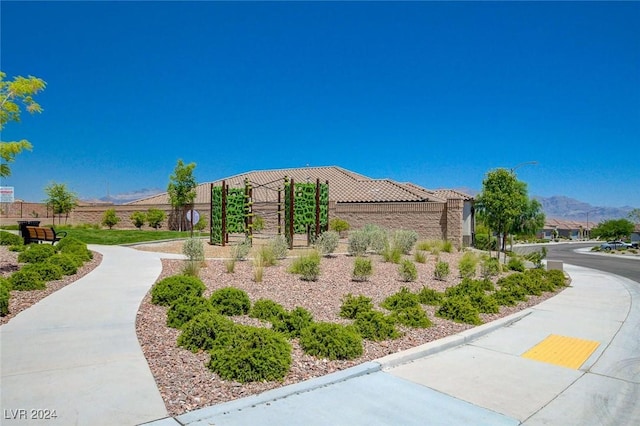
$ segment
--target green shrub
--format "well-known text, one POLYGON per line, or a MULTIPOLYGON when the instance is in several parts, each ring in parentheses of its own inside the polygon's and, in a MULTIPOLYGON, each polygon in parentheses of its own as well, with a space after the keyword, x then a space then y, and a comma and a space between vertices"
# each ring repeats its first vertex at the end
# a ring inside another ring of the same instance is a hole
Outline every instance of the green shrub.
POLYGON ((398 292, 384 299, 380 306, 384 308, 392 311, 405 309, 405 308, 418 306, 420 304, 418 296, 410 291, 407 287, 402 287, 398 292))
POLYGON ((455 296, 451 297, 447 297, 437 311, 436 316, 458 322, 476 325, 482 324, 479 315, 478 308, 474 307, 469 298, 461 296, 455 296))
POLYGON ((117 215, 115 209, 108 209, 104 212, 101 223, 103 226, 107 226, 110 230, 111 229, 118 223, 119 223, 120 219, 117 215))
POLYGON ((339 243, 339 234, 335 231, 326 231, 317 238, 315 245, 316 249, 324 256, 329 255, 334 252, 337 248, 339 243))
POLYGON ((444 294, 433 289, 427 287, 423 287, 419 293, 417 294, 419 302, 422 304, 431 305, 440 305, 444 297, 444 294))
POLYGON ((47 244, 29 244, 25 250, 19 253, 18 258, 18 263, 37 263, 46 261, 49 257, 53 256, 56 252, 56 248, 54 246, 47 244))
POLYGON ((289 247, 285 236, 280 234, 269 240, 267 245, 271 248, 273 252, 276 259, 282 259, 286 258, 288 253, 289 247))
POLYGON ((350 229, 350 226, 348 222, 339 218, 334 218, 329 221, 329 229, 335 231, 339 233, 346 231, 350 229))
POLYGON ((205 259, 205 253, 203 239, 192 237, 185 240, 183 244, 182 253, 187 257, 189 261, 194 262, 203 262, 205 259))
POLYGON ((211 358, 208 364, 209 369, 218 374, 222 379, 235 381, 243 383, 261 381, 282 380, 288 372, 291 364, 291 346, 282 335, 269 329, 239 325, 234 328, 232 333, 225 334, 224 339, 216 339, 213 343, 213 347, 210 351, 211 358))
POLYGON ((567 280, 565 274, 560 270, 547 270, 545 273, 546 279, 549 281, 557 288, 563 287, 567 285, 567 280))
POLYGON ((371 310, 359 313, 356 317, 354 324, 356 328, 363 338, 371 340, 378 341, 398 338, 402 335, 396 330, 394 319, 378 311, 371 310))
POLYGON ((331 323, 320 322, 312 324, 303 330, 300 337, 300 344, 305 353, 317 357, 327 358, 331 360, 335 360, 339 359, 344 360, 357 358, 363 354, 363 349, 362 338, 354 327, 331 323))
POLYGON ((417 328, 427 328, 432 326, 432 323, 423 309, 419 306, 412 306, 410 307, 406 307, 402 309, 393 311, 390 317, 397 323, 410 327, 417 328))
POLYGON ((315 250, 310 251, 307 255, 303 255, 293 261, 288 272, 300 275, 302 280, 307 281, 316 281, 320 273, 320 254, 315 250))
POLYGON ((399 247, 390 245, 386 245, 388 246, 383 250, 382 255, 384 261, 397 264, 400 264, 403 254, 402 249, 399 247))
POLYGON ((13 290, 21 291, 38 290, 45 289, 46 287, 45 281, 41 278, 39 273, 35 271, 27 269, 27 270, 22 269, 15 272, 9 277, 9 281, 13 290))
POLYGON ((361 229, 352 232, 349 234, 348 245, 347 249, 349 254, 353 256, 363 256, 366 254, 369 244, 369 234, 365 230, 361 229))
POLYGON ((444 281, 449 276, 450 272, 449 265, 447 262, 438 260, 435 266, 434 275, 435 279, 444 281))
POLYGON ((85 243, 73 237, 65 237, 56 244, 56 248, 58 252, 70 255, 76 258, 83 263, 89 261, 93 258, 93 254, 87 247, 85 243))
POLYGON ((140 211, 135 211, 137 212, 133 212, 130 216, 130 219, 132 223, 137 229, 141 229, 147 220, 146 214, 145 213, 140 211))
POLYGON ((417 250, 414 254, 414 260, 415 262, 423 264, 426 263, 426 259, 427 260, 425 252, 420 250, 417 250))
POLYGON ((396 230, 393 235, 393 241, 392 245, 400 249, 403 254, 409 254, 418 240, 418 235, 415 231, 411 230, 396 230))
POLYGON ((259 299, 254 303, 249 312, 250 317, 259 319, 265 321, 273 322, 277 320, 281 320, 288 314, 283 306, 276 302, 268 299, 259 299))
POLYGON ((373 310, 373 306, 372 299, 363 295, 355 296, 349 293, 342 298, 342 303, 339 315, 344 318, 351 319, 355 319, 359 313, 373 310))
POLYGON ((291 346, 284 336, 269 329, 239 325, 231 335, 229 339, 214 341, 214 348, 210 351, 211 357, 208 367, 223 379, 236 381, 241 383, 282 380, 288 372, 292 363, 291 346))
POLYGON ((473 306, 477 308, 479 312, 484 313, 499 313, 499 305, 496 300, 492 295, 488 295, 484 293, 475 292, 469 295, 468 297, 473 306))
POLYGON ((476 272, 478 261, 477 256, 473 252, 467 251, 463 255, 459 262, 458 266, 461 278, 475 278, 476 272))
POLYGON ((352 275, 352 281, 367 281, 373 273, 373 269, 371 260, 366 258, 360 257, 356 257, 354 261, 354 267, 352 275))
POLYGON ((152 228, 158 229, 162 226, 162 222, 166 219, 166 213, 162 210, 155 208, 149 208, 146 213, 146 217, 148 225, 152 228))
POLYGON ((309 311, 301 307, 297 307, 290 312, 286 314, 282 317, 272 322, 274 330, 283 333, 292 338, 299 337, 302 330, 309 326, 313 323, 313 316, 309 311))
POLYGON ((64 275, 72 275, 76 274, 78 268, 82 263, 80 260, 70 255, 62 253, 57 253, 47 259, 47 262, 54 265, 57 265, 61 270, 64 275))
POLYGON ((183 275, 176 275, 165 278, 158 282, 152 287, 151 292, 152 299, 151 303, 164 306, 170 306, 182 296, 189 294, 196 296, 201 296, 206 287, 202 281, 196 277, 183 275))
POLYGON ((0 278, 0 316, 5 316, 9 314, 9 305, 11 284, 8 280, 4 278, 0 278))
POLYGON ((206 311, 211 312, 216 312, 216 311, 208 300, 200 296, 188 294, 177 299, 170 307, 167 312, 167 326, 174 328, 181 328, 194 317, 206 311))
POLYGON ((477 249, 485 251, 493 251, 497 250, 497 237, 490 237, 486 234, 480 233, 476 233, 475 238, 475 242, 474 244, 477 249))
POLYGON ((502 268, 498 259, 491 257, 486 257, 481 264, 481 274, 483 278, 488 278, 496 276, 500 274, 502 268))
POLYGON ((521 258, 514 257, 510 257, 508 262, 507 265, 508 269, 515 271, 521 272, 525 272, 525 267, 524 263, 521 258))
POLYGON ((251 304, 249 297, 245 291, 234 287, 224 287, 213 292, 210 298, 211 303, 215 309, 217 309, 221 314, 231 316, 248 314, 250 310, 251 304))
POLYGON ((400 264, 398 268, 399 275, 404 282, 411 282, 416 281, 418 275, 416 266, 410 259, 404 259, 400 264))
POLYGON ((366 224, 363 228, 363 230, 367 236, 368 245, 367 249, 377 254, 382 254, 386 250, 389 245, 387 231, 381 227, 377 225, 373 224, 366 224))
POLYGON ((236 326, 230 319, 214 311, 205 311, 195 316, 182 327, 182 332, 178 338, 177 342, 178 346, 183 347, 195 353, 200 350, 208 350, 212 349, 216 340, 221 339, 226 339, 232 333, 236 326))
POLYGON ((5 231, 0 231, 0 245, 7 246, 18 246, 23 245, 24 240, 23 239, 23 238, 18 235, 5 231))
POLYGON ((45 283, 51 281, 57 280, 62 278, 63 274, 62 270, 59 266, 52 264, 48 262, 40 262, 26 265, 20 270, 25 271, 32 271, 36 272, 45 283))

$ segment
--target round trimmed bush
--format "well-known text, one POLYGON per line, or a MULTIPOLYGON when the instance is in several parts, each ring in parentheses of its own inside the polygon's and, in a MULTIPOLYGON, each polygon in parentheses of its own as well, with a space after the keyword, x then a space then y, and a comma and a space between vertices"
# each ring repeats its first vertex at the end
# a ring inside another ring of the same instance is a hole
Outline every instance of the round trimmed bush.
POLYGON ((78 267, 81 266, 81 261, 79 266, 78 264, 79 260, 70 255, 62 253, 58 253, 47 259, 47 262, 51 264, 56 265, 61 268, 63 275, 74 275, 77 271, 78 267))
POLYGON ((9 307, 10 291, 11 285, 7 279, 0 278, 0 316, 6 316, 9 312, 9 307))
POLYGON ((483 323, 480 319, 478 310, 467 297, 459 296, 452 296, 445 299, 436 313, 437 316, 457 322, 478 325, 483 323))
POLYGON ((422 304, 431 305, 440 305, 444 297, 444 293, 439 292, 433 289, 427 287, 423 287, 419 293, 417 294, 419 302, 422 304))
POLYGON ((352 274, 352 281, 362 282, 367 281, 373 273, 373 269, 371 259, 366 258, 357 256, 354 261, 354 268, 352 274))
POLYGON ((248 314, 250 310, 251 304, 249 297, 245 291, 234 287, 227 287, 214 291, 210 298, 211 303, 221 314, 231 316, 248 314))
POLYGON ((373 306, 372 299, 363 295, 355 296, 349 293, 343 297, 339 315, 344 318, 351 319, 355 319, 359 313, 373 310, 373 306))
POLYGON ((83 263, 89 261, 93 258, 93 254, 87 247, 85 243, 73 237, 65 237, 60 240, 55 247, 61 253, 67 254, 75 257, 83 263))
POLYGON ((230 319, 214 311, 205 311, 195 316, 182 327, 182 332, 178 338, 177 342, 178 346, 183 347, 195 353, 201 350, 208 350, 212 349, 216 340, 221 339, 228 339, 236 326, 230 319))
POLYGON ((419 328, 427 328, 432 326, 432 323, 423 309, 419 306, 410 306, 395 311, 391 314, 391 318, 397 323, 410 327, 419 328))
POLYGON ((11 246, 15 246, 22 245, 23 243, 23 238, 16 234, 11 233, 6 231, 0 231, 0 245, 11 246))
POLYGON ((283 333, 292 338, 298 337, 303 329, 309 326, 313 323, 313 316, 309 311, 302 307, 296 307, 295 309, 288 313, 280 319, 273 320, 273 330, 283 333))
POLYGON ((38 290, 45 289, 46 287, 45 281, 41 278, 39 273, 35 271, 27 269, 27 270, 22 269, 17 271, 12 274, 9 278, 10 283, 13 290, 21 291, 38 290))
POLYGON ((302 330, 300 337, 300 344, 305 353, 317 357, 327 358, 332 360, 341 359, 343 360, 356 358, 362 355, 363 351, 362 337, 353 326, 346 326, 334 323, 321 322, 314 323, 302 330))
POLYGON ((354 324, 359 333, 366 339, 377 341, 399 338, 402 335, 396 330, 394 319, 385 315, 380 311, 371 311, 359 313, 355 320, 354 324))
POLYGON ((35 271, 40 277, 44 282, 53 281, 62 278, 63 274, 62 270, 59 266, 46 262, 37 263, 25 265, 21 270, 31 271, 35 271))
POLYGON ((406 287, 402 287, 400 291, 388 297, 382 302, 380 306, 391 311, 404 309, 410 307, 414 307, 419 305, 419 299, 417 295, 413 293, 406 287))
POLYGON ((243 383, 261 381, 283 380, 290 368, 292 361, 291 346, 284 336, 270 329, 238 325, 234 332, 230 334, 230 338, 224 341, 218 340, 214 342, 214 348, 210 351, 211 357, 208 367, 222 378, 226 380, 233 380, 243 383))
POLYGON ((258 299, 253 305, 249 312, 250 317, 259 319, 265 321, 273 322, 274 320, 278 320, 284 318, 287 314, 287 313, 284 307, 278 303, 272 300, 266 299, 258 299))
POLYGON ((206 311, 215 312, 215 310, 209 301, 205 298, 195 295, 188 294, 180 297, 170 307, 167 312, 167 326, 174 328, 181 328, 189 321, 197 315, 206 311))
POLYGON ((163 279, 154 285, 151 291, 152 298, 151 303, 164 306, 169 306, 182 296, 189 294, 196 296, 201 296, 206 287, 202 281, 197 277, 182 275, 175 275, 163 279))
POLYGON ((19 253, 18 258, 18 263, 34 263, 43 262, 56 253, 56 249, 52 245, 44 244, 29 244, 25 250, 19 253))

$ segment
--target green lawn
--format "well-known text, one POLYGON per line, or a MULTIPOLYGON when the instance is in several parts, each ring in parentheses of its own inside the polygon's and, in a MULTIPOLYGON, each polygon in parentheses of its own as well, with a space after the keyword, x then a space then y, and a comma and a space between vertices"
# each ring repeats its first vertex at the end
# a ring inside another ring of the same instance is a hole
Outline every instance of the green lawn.
MULTIPOLYGON (((184 232, 160 230, 130 230, 79 228, 74 227, 56 226, 56 231, 66 231, 68 237, 73 237, 87 244, 113 245, 128 244, 162 240, 181 239, 191 237, 191 231, 184 232)), ((194 236, 198 235, 202 236, 207 235, 194 232, 194 236)))

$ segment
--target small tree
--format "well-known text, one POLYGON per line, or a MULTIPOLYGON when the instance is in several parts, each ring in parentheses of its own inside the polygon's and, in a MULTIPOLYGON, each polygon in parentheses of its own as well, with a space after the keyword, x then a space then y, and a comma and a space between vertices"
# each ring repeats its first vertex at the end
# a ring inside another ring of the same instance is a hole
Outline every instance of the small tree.
MULTIPOLYGON (((26 78, 20 76, 16 77, 11 81, 5 81, 6 74, 0 70, 0 133, 9 121, 20 122, 21 102, 28 113, 40 113, 42 110, 41 106, 33 99, 33 96, 44 89, 47 84, 42 80, 32 76, 26 78)), ((12 173, 8 164, 14 161, 16 156, 24 150, 31 150, 32 146, 28 140, 24 139, 19 141, 4 142, 0 142, 0 158, 3 162, 0 166, 0 177, 6 177, 12 173)))
POLYGON ((145 213, 140 211, 135 211, 137 212, 132 213, 130 217, 131 222, 132 222, 137 229, 141 229, 141 228, 145 223, 147 221, 147 217, 145 213))
POLYGON ((162 223, 166 218, 166 213, 159 209, 153 208, 148 209, 146 216, 149 226, 157 230, 157 229, 161 227, 162 223))
POLYGON ((53 182, 44 189, 48 197, 45 203, 53 209, 54 218, 57 213, 60 225, 61 219, 62 214, 65 214, 65 222, 69 214, 77 204, 78 197, 75 193, 68 190, 65 184, 60 184, 53 182))
POLYGON ((179 230, 182 231, 185 217, 185 212, 187 207, 192 204, 196 196, 195 190, 197 183, 193 174, 193 170, 197 165, 194 163, 186 164, 180 159, 179 159, 173 173, 170 177, 170 181, 167 190, 170 202, 178 214, 178 222, 179 230))
POLYGON ((110 229, 112 229, 120 220, 120 219, 117 215, 115 209, 109 209, 104 212, 102 222, 102 226, 106 226, 110 229))

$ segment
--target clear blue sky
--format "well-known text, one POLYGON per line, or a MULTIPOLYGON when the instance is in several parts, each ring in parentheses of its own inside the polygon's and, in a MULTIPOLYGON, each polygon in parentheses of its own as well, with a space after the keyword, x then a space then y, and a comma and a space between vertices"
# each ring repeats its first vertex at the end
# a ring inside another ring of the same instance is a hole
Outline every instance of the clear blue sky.
POLYGON ((428 188, 467 188, 480 191, 487 170, 538 161, 517 169, 518 177, 528 183, 530 196, 564 195, 599 206, 640 206, 640 2, 261 2, 1 2, 1 68, 9 77, 35 75, 47 81, 47 88, 38 98, 45 111, 37 116, 24 115, 21 124, 7 124, 2 140, 29 138, 35 150, 20 155, 2 185, 14 186, 16 198, 37 202, 45 198, 43 189, 52 182, 63 183, 85 200, 150 188, 165 189, 178 159, 197 163, 195 178, 201 183, 252 170, 335 165, 372 177, 414 182, 428 188))

